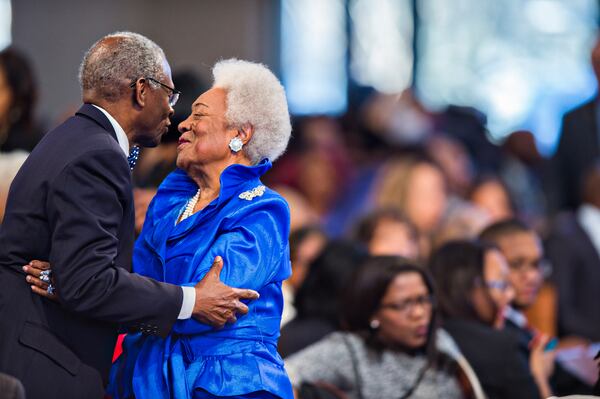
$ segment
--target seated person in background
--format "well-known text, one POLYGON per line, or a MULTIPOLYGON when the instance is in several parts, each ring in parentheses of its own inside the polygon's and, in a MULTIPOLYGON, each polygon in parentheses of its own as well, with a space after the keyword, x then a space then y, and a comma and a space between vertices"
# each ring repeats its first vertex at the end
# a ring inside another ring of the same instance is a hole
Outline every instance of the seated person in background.
POLYGON ((380 168, 372 196, 373 205, 377 208, 389 208, 396 209, 404 214, 417 229, 419 246, 419 255, 421 260, 427 259, 431 252, 431 238, 440 226, 448 206, 448 199, 447 184, 444 174, 439 166, 421 154, 399 155, 389 159, 380 168))
POLYGON ((582 190, 582 204, 576 212, 559 215, 556 219, 553 230, 546 243, 546 254, 553 267, 552 279, 558 289, 558 334, 562 342, 570 341, 577 344, 585 344, 591 342, 600 342, 600 162, 596 162, 584 175, 582 190))
POLYGON ((337 240, 328 242, 315 260, 310 264, 306 277, 295 296, 294 304, 297 312, 296 317, 282 327, 278 350, 283 358, 317 341, 329 333, 340 329, 341 296, 353 273, 367 255, 363 249, 354 242, 337 240))
POLYGON ((34 118, 37 95, 37 88, 31 66, 26 56, 12 46, 0 51, 0 224, 3 218, 10 185, 16 174, 30 152, 42 137, 41 131, 35 122, 34 118))
POLYGON ((491 223, 513 217, 515 213, 514 209, 514 205, 509 192, 505 184, 499 177, 492 175, 485 175, 478 178, 472 186, 468 195, 468 200, 487 214, 491 223))
POLYGON ((37 87, 32 68, 28 59, 19 51, 12 47, 0 51, 0 153, 4 153, 19 150, 30 153, 43 135, 35 121, 35 105, 37 98, 37 87))
POLYGON ((402 213, 398 210, 390 208, 382 208, 367 215, 357 223, 354 233, 354 238, 367 247, 371 255, 380 255, 401 256, 408 259, 415 260, 419 259, 419 248, 418 237, 416 229, 402 213))
POLYGON ((27 159, 28 153, 24 151, 13 151, 9 153, 1 153, 0 156, 0 225, 3 219, 10 186, 19 169, 25 161, 27 159))
MULTIPOLYGON (((504 311, 514 296, 514 292, 508 281, 508 266, 500 251, 494 247, 471 241, 453 241, 445 244, 434 253, 430 262, 430 269, 436 284, 443 327, 454 339, 477 375, 485 392, 489 399, 514 398, 530 399, 550 396, 550 391, 539 391, 536 382, 545 380, 545 375, 538 370, 530 368, 529 360, 520 350, 518 337, 514 333, 501 329, 504 323, 504 311)), ((546 344, 548 339, 540 339, 532 351, 540 351, 546 344)))
MULTIPOLYGON (((313 226, 305 226, 291 232, 289 240, 290 244, 290 255, 292 274, 288 279, 283 282, 282 289, 284 300, 284 307, 282 317, 282 326, 296 317, 296 310, 294 306, 294 299, 296 294, 302 285, 305 279, 312 261, 319 255, 327 241, 327 237, 320 227, 312 225, 313 226)), ((293 212, 291 207, 289 211, 293 212)))
MULTIPOLYGON (((483 231, 480 236, 481 240, 497 246, 505 257, 509 266, 509 281, 515 292, 515 295, 505 314, 506 318, 506 328, 517 333, 520 339, 520 347, 524 354, 531 359, 531 368, 538 368, 548 377, 552 376, 551 381, 555 395, 564 395, 576 393, 591 393, 591 388, 575 378, 554 361, 554 351, 549 349, 542 351, 532 351, 531 347, 536 347, 536 341, 543 333, 531 326, 523 312, 532 306, 537 298, 545 277, 549 270, 543 259, 544 253, 540 238, 535 231, 522 222, 516 219, 509 219, 494 223, 483 231)), ((553 313, 548 316, 554 321, 555 308, 551 307, 544 310, 553 313)))
POLYGON ((395 398, 464 398, 457 376, 457 367, 453 360, 442 352, 436 339, 435 298, 431 281, 424 270, 398 257, 370 257, 357 271, 347 289, 344 302, 343 321, 346 332, 335 332, 301 351, 285 359, 285 365, 294 386, 302 393, 302 383, 326 383, 336 387, 352 398, 386 399, 395 398))

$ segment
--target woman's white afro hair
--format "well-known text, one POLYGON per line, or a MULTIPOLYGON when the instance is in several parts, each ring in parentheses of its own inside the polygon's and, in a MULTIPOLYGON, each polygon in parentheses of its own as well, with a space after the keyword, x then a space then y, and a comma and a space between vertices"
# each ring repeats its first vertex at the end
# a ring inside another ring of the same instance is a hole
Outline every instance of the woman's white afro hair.
POLYGON ((213 87, 218 87, 226 90, 227 94, 226 100, 227 109, 225 117, 231 126, 239 128, 249 123, 254 129, 253 136, 243 149, 253 164, 257 164, 264 158, 274 161, 285 151, 291 134, 291 123, 284 88, 272 72, 264 65, 247 61, 235 59, 230 59, 217 62, 213 69, 214 82, 213 87))

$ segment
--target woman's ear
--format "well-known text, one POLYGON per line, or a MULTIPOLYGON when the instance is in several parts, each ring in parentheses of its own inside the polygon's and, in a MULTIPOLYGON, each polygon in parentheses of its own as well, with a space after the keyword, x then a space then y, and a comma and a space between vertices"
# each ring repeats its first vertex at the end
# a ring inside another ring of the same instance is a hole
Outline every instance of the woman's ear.
POLYGON ((238 128, 238 136, 242 141, 245 146, 251 139, 254 133, 254 128, 251 124, 247 123, 240 128, 238 128))

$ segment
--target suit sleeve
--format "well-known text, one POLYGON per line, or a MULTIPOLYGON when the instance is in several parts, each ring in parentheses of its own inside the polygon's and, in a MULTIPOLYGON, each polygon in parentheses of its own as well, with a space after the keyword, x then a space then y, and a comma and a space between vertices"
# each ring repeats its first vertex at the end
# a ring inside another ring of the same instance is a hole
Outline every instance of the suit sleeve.
POLYGON ((513 337, 500 359, 504 366, 498 372, 504 374, 504 393, 506 398, 521 399, 540 399, 540 394, 538 388, 532 375, 528 362, 529 359, 522 355, 519 348, 517 339, 513 337))
POLYGON ((559 142, 555 153, 545 165, 546 176, 544 177, 548 204, 548 208, 553 212, 556 213, 565 208, 568 202, 566 192, 567 188, 566 181, 570 178, 569 171, 565 168, 568 163, 568 149, 570 137, 570 126, 569 119, 566 115, 562 120, 559 138, 559 142))
MULTIPOLYGON (((220 276, 223 283, 232 287, 252 289, 260 293, 261 289, 272 282, 281 281, 288 277, 290 273, 289 249, 287 243, 289 231, 289 211, 286 204, 280 199, 271 204, 253 209, 247 214, 236 217, 237 222, 217 238, 205 257, 199 260, 196 273, 190 283, 191 286, 201 279, 210 267, 215 256, 219 255, 223 257, 224 265, 220 276)), ((212 329, 212 327, 192 319, 176 321, 174 331, 183 334, 199 333, 212 329)))
POLYGON ((130 178, 126 163, 121 155, 112 151, 97 151, 73 162, 56 178, 49 191, 47 207, 52 233, 52 246, 49 259, 53 269, 56 288, 62 305, 73 312, 95 319, 122 324, 126 326, 143 325, 143 332, 165 336, 177 318, 182 302, 181 287, 158 282, 129 272, 115 264, 118 250, 118 233, 125 207, 129 205, 130 178))
POLYGON ((585 260, 581 258, 586 256, 573 247, 571 241, 568 237, 560 236, 552 236, 547 242, 545 247, 547 256, 553 267, 552 280, 556 285, 560 299, 558 302, 559 328, 563 334, 572 335, 580 335, 592 337, 596 334, 597 328, 594 323, 590 323, 589 317, 586 313, 587 309, 577 299, 580 294, 580 284, 577 282, 585 279, 587 274, 584 266, 585 260))

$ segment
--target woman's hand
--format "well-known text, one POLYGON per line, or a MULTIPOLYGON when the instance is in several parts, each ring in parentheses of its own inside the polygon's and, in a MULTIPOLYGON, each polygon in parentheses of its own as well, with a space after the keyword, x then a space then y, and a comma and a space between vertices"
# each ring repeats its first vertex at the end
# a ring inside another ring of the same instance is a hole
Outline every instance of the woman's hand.
POLYGON ((552 395, 551 389, 549 383, 549 379, 554 370, 555 350, 546 350, 546 345, 550 342, 551 337, 545 334, 539 334, 534 337, 530 343, 530 357, 529 361, 531 371, 542 397, 548 397, 552 395))
POLYGON ((23 270, 27 273, 26 280, 30 285, 33 292, 39 295, 54 301, 59 301, 53 285, 52 271, 48 262, 36 260, 32 260, 28 265, 23 266, 23 270))

